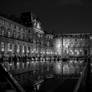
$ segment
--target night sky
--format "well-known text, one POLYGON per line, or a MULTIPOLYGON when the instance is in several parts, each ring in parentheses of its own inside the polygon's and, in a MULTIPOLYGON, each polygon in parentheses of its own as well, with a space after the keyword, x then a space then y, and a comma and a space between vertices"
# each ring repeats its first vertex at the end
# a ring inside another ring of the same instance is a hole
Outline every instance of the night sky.
POLYGON ((31 11, 37 16, 38 16, 44 26, 45 31, 49 32, 50 33, 54 32, 55 33, 61 33, 78 32, 91 32, 92 30, 92 1, 90 0, 0 0, 0 11, 7 14, 8 15, 14 14, 18 16, 19 16, 21 12, 30 11, 31 11))

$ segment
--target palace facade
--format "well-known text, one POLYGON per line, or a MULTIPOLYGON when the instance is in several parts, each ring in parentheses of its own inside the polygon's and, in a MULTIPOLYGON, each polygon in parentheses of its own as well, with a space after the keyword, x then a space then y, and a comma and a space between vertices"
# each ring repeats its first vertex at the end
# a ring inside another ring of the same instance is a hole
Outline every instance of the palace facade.
POLYGON ((40 53, 41 51, 40 52, 41 48, 43 49, 48 47, 47 46, 49 47, 50 43, 50 39, 53 39, 49 37, 45 34, 44 33, 42 30, 35 28, 30 27, 26 27, 22 25, 8 19, 1 17, 0 18, 0 53, 3 53, 0 55, 4 55, 9 56, 14 55, 14 54, 18 56, 19 55, 23 56, 25 55, 29 56, 33 54, 34 53, 40 53))
POLYGON ((34 26, 32 27, 27 27, 25 26, 8 19, 4 18, 5 17, 0 17, 0 55, 1 59, 2 57, 6 60, 1 60, 1 62, 4 61, 4 66, 7 67, 8 71, 12 70, 14 71, 16 70, 21 72, 25 71, 25 70, 34 72, 35 71, 40 72, 39 75, 42 74, 44 75, 44 72, 49 72, 47 73, 52 74, 54 73, 53 69, 58 70, 58 63, 61 68, 59 68, 60 72, 64 72, 72 73, 76 71, 79 73, 78 70, 80 70, 80 68, 77 68, 83 65, 81 63, 85 62, 85 59, 90 55, 89 51, 90 45, 90 34, 83 33, 79 34, 62 34, 56 37, 53 36, 55 35, 49 34, 45 34, 45 33, 42 29, 39 22, 34 23, 34 26), (75 67, 76 65, 76 69, 75 67))

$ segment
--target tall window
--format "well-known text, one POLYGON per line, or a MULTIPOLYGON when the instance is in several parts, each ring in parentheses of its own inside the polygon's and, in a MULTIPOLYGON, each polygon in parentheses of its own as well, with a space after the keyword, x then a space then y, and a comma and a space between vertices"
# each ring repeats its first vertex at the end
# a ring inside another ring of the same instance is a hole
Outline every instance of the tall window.
POLYGON ((22 53, 26 52, 24 50, 24 46, 22 46, 22 53))
POLYGON ((10 43, 8 43, 8 51, 12 51, 12 44, 10 43))
POLYGON ((17 45, 17 53, 21 52, 20 51, 20 47, 21 46, 17 45))
POLYGON ((2 26, 0 27, 1 33, 1 34, 3 37, 5 33, 5 29, 4 26, 2 26))
POLYGON ((11 29, 8 28, 7 30, 8 32, 8 37, 11 37, 11 29))
POLYGON ((1 42, 1 50, 2 52, 5 51, 5 43, 3 42, 1 42))
POLYGON ((20 35, 19 35, 22 40, 23 40, 23 29, 21 27, 20 31, 20 35))
POLYGON ((13 30, 13 37, 16 38, 16 30, 13 30))
POLYGON ((15 43, 14 48, 14 53, 18 52, 17 51, 17 45, 15 43))
POLYGON ((29 47, 27 47, 27 53, 29 53, 29 47))

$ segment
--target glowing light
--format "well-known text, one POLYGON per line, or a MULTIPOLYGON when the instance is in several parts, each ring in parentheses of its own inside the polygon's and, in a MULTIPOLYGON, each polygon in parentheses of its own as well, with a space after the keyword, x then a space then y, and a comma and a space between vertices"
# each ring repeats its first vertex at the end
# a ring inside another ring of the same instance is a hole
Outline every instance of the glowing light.
POLYGON ((4 46, 4 42, 1 42, 1 51, 4 51, 5 50, 4 46))
POLYGON ((29 62, 26 63, 29 64, 29 62))
POLYGON ((29 53, 29 50, 27 46, 27 53, 29 53))
POLYGON ((19 61, 18 63, 17 61, 17 69, 19 69, 20 65, 19 61))
POLYGON ((11 66, 12 66, 12 63, 8 64, 11 66))
POLYGON ((62 43, 61 39, 57 39, 59 40, 56 40, 55 47, 56 51, 60 56, 61 54, 62 50, 61 52, 62 47, 62 43))
POLYGON ((70 51, 71 56, 72 55, 74 55, 74 53, 72 49, 70 51))
POLYGON ((22 53, 24 53, 24 45, 22 48, 22 53))
POLYGON ((77 56, 80 54, 79 50, 76 50, 75 48, 75 52, 77 56))
POLYGON ((17 45, 17 53, 19 53, 20 49, 19 45, 17 45))

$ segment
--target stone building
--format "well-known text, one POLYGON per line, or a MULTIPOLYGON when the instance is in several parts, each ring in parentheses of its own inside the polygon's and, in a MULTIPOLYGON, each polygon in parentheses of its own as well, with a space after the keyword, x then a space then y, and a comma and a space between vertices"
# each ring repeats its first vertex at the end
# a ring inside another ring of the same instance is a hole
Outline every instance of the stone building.
MULTIPOLYGON (((37 31, 36 27, 34 30, 32 27, 26 27, 22 25, 8 19, 1 17, 0 18, 0 53, 3 53, 3 55, 9 55, 7 56, 15 54, 18 55, 31 55, 32 53, 32 51, 34 47, 38 48, 37 46, 39 45, 37 44, 42 45, 38 42, 40 42, 40 40, 42 33, 38 32, 37 31)), ((42 32, 44 33, 43 30, 42 32)))

